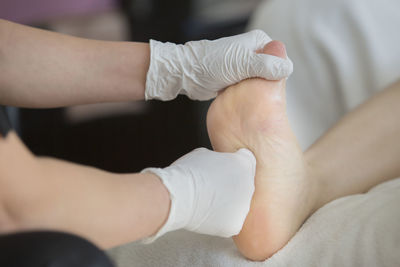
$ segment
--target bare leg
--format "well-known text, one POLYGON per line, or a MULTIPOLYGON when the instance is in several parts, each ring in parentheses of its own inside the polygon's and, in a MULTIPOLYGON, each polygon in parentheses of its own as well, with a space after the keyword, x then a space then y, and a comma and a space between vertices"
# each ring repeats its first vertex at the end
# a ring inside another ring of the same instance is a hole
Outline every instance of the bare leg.
MULTIPOLYGON (((248 147, 257 157, 256 190, 253 197, 251 209, 240 234, 233 239, 243 255, 253 260, 264 260, 283 247, 296 232, 307 217, 324 204, 332 200, 345 195, 365 192, 373 186, 385 180, 400 176, 400 143, 397 138, 400 134, 400 124, 395 114, 400 114, 400 84, 373 99, 346 117, 333 129, 303 155, 290 128, 286 114, 285 89, 284 81, 269 81, 258 79, 251 79, 230 87, 218 96, 209 109, 207 122, 210 139, 215 150, 230 152, 242 147, 248 147)), ((272 42, 265 47, 263 52, 285 57, 283 46, 278 42, 272 42)))
POLYGON ((375 96, 344 117, 306 152, 305 156, 311 167, 312 175, 318 179, 322 186, 318 206, 321 206, 334 199, 351 194, 364 193, 374 186, 384 181, 400 177, 400 121, 399 117, 400 111, 400 81, 375 96))
POLYGON ((96 169, 49 158, 38 158, 31 154, 17 137, 14 132, 10 132, 6 139, 0 136, 0 233, 25 230, 38 230, 43 229, 64 231, 80 235, 92 241, 103 248, 108 248, 152 235, 164 224, 169 212, 169 193, 157 176, 150 174, 113 174, 96 169))

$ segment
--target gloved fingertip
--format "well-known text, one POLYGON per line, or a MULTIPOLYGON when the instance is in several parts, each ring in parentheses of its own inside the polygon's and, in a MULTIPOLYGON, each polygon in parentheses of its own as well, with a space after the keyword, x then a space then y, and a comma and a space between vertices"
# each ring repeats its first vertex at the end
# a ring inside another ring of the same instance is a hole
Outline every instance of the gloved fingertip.
POLYGON ((245 148, 239 148, 241 149, 237 150, 237 154, 238 153, 249 156, 250 157, 255 158, 254 155, 249 149, 245 148))
POLYGON ((242 148, 238 150, 237 153, 244 156, 248 159, 249 159, 249 160, 254 168, 255 168, 256 164, 256 159, 253 153, 249 150, 245 148, 242 148))
POLYGON ((287 77, 293 72, 293 62, 289 59, 291 58, 286 58, 283 64, 285 64, 284 69, 286 69, 288 74, 287 77))
POLYGON ((274 56, 265 54, 256 54, 256 58, 258 65, 256 72, 258 71, 259 76, 268 80, 280 80, 289 76, 293 71, 293 65, 292 61, 288 58, 287 59, 283 59, 279 57, 274 56))
POLYGON ((279 80, 285 78, 287 78, 292 74, 293 70, 293 65, 291 61, 287 59, 278 63, 277 64, 277 69, 279 70, 276 74, 276 79, 279 80))
POLYGON ((266 44, 272 41, 272 40, 264 31, 259 29, 257 29, 250 31, 249 34, 253 34, 255 36, 256 40, 256 44, 257 50, 261 50, 266 44))

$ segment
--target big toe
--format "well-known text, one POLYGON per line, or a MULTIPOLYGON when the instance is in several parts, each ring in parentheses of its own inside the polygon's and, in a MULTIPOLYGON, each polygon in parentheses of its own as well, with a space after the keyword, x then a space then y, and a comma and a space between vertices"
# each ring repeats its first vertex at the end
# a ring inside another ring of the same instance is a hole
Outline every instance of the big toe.
POLYGON ((275 40, 266 44, 260 52, 261 53, 272 55, 277 57, 286 58, 286 56, 287 58, 285 45, 282 42, 275 40))

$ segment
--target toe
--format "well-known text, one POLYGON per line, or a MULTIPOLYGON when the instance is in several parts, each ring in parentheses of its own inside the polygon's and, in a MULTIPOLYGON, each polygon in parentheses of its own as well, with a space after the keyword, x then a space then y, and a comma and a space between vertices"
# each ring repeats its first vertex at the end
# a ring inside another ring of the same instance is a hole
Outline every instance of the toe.
POLYGON ((262 50, 260 52, 262 53, 271 55, 283 58, 286 58, 286 50, 285 46, 282 42, 274 40, 266 44, 262 50))

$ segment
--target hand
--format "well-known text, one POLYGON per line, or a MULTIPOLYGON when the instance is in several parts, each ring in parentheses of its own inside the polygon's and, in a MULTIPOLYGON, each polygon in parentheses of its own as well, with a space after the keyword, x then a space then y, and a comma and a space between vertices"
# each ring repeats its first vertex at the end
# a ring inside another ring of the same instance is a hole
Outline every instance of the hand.
POLYGON ((166 222, 156 235, 146 240, 146 244, 153 241, 164 233, 182 228, 199 233, 225 237, 230 237, 239 233, 242 227, 250 208, 251 199, 254 192, 254 183, 256 160, 252 153, 246 149, 241 149, 234 153, 223 153, 211 151, 204 148, 200 148, 193 151, 179 159, 170 166, 164 169, 150 168, 143 170, 143 172, 151 172, 158 175, 170 193, 171 203, 169 216, 166 222))
POLYGON ((195 100, 208 100, 216 97, 218 91, 247 78, 258 77, 270 80, 278 80, 288 77, 293 69, 293 63, 289 60, 270 55, 256 53, 271 41, 270 37, 261 30, 255 30, 244 34, 220 39, 212 41, 206 40, 189 42, 184 45, 178 45, 171 43, 162 43, 154 40, 150 40, 151 54, 150 66, 147 75, 145 96, 147 100, 151 99, 168 100, 174 99, 179 94, 184 94, 195 100))

